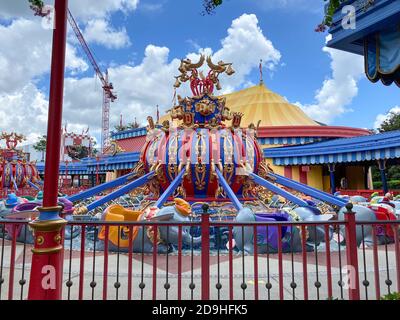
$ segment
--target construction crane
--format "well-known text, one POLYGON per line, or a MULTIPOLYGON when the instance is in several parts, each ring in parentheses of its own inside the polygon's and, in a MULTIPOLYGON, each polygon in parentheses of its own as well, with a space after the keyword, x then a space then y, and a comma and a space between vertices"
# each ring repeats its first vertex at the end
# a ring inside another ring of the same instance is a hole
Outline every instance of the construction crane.
POLYGON ((74 18, 69 9, 68 10, 68 20, 72 28, 82 47, 94 69, 102 84, 103 92, 102 119, 101 151, 103 154, 109 143, 109 122, 110 106, 111 102, 114 102, 117 98, 116 94, 113 92, 114 88, 112 83, 108 80, 108 71, 106 71, 104 76, 98 65, 77 24, 74 18))

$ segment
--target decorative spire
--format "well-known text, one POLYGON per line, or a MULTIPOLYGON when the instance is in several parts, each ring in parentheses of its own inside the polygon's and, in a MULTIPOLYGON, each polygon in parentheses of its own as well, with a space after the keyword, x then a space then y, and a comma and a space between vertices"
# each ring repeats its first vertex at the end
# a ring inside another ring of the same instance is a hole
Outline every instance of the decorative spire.
POLYGON ((260 59, 259 69, 260 73, 260 83, 258 84, 262 85, 264 83, 263 80, 263 61, 264 60, 260 59))
POLYGON ((160 116, 159 110, 159 106, 157 104, 157 119, 156 123, 159 124, 160 116))

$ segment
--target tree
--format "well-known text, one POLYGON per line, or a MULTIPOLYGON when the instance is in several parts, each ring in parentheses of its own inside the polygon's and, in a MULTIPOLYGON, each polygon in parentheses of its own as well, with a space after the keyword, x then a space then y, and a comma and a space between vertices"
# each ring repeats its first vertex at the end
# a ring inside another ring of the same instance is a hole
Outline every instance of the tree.
POLYGON ((127 127, 123 125, 117 125, 114 127, 117 131, 118 132, 123 131, 127 129, 127 127))
POLYGON ((36 151, 41 152, 42 152, 42 160, 40 161, 44 161, 44 154, 46 150, 47 140, 47 136, 45 135, 43 135, 36 144, 33 145, 33 147, 36 151))
POLYGON ((333 16, 335 12, 339 9, 340 5, 346 1, 348 0, 324 0, 324 2, 328 2, 326 6, 325 15, 321 24, 319 24, 315 30, 315 31, 319 32, 323 32, 327 29, 326 28, 331 26, 333 21, 333 16))
POLYGON ((400 113, 398 113, 391 111, 393 112, 390 112, 386 119, 387 120, 384 120, 378 129, 379 132, 385 132, 397 130, 400 130, 400 113))
POLYGON ((223 4, 223 0, 203 0, 203 4, 204 10, 203 14, 209 14, 209 15, 214 13, 216 8, 217 7, 223 4))
MULTIPOLYGON (((400 130, 400 113, 392 112, 389 113, 386 119, 382 122, 380 126, 377 130, 380 133, 392 131, 396 130, 400 130)), ((400 166, 396 165, 388 167, 387 174, 387 178, 390 189, 398 189, 400 180, 400 166)), ((372 176, 375 188, 380 188, 382 184, 381 183, 381 179, 380 172, 377 166, 372 166, 372 176)))
POLYGON ((134 122, 128 124, 127 127, 129 129, 135 129, 140 127, 141 126, 137 123, 136 118, 135 118, 134 122))

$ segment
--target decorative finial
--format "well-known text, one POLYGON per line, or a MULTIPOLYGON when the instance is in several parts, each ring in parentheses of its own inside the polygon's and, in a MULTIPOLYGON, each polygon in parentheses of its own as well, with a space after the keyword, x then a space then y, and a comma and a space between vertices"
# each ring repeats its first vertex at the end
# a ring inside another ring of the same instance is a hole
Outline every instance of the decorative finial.
POLYGON ((260 59, 259 69, 260 73, 260 85, 264 83, 263 80, 263 61, 264 60, 260 59))
POLYGON ((156 123, 159 124, 160 115, 159 112, 159 107, 157 104, 156 109, 157 107, 157 112, 156 116, 157 120, 156 123))

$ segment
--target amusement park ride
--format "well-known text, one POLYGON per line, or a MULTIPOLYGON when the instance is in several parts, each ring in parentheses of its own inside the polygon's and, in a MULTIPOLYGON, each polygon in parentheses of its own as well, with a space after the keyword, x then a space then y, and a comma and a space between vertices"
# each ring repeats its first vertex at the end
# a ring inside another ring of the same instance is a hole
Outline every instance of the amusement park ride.
POLYGON ((38 174, 35 163, 27 161, 26 156, 21 150, 17 150, 18 143, 22 142, 25 139, 23 135, 16 134, 15 132, 8 134, 4 132, 0 135, 0 141, 5 139, 6 148, 2 149, 0 147, 0 191, 5 191, 6 194, 9 191, 15 191, 28 185, 36 189, 40 189, 34 184, 40 180, 38 174))
MULTIPOLYGON (((215 65, 211 59, 202 55, 196 64, 188 59, 182 60, 175 88, 189 80, 193 96, 184 98, 178 97, 178 103, 170 111, 170 116, 178 125, 174 128, 167 119, 161 126, 155 126, 152 117, 148 117, 147 137, 138 163, 129 174, 71 196, 58 198, 68 220, 90 221, 97 220, 117 223, 145 221, 186 222, 198 220, 203 210, 203 205, 207 204, 211 219, 219 221, 233 221, 242 223, 295 221, 324 222, 333 218, 341 220, 348 200, 318 190, 274 173, 263 156, 256 138, 257 134, 254 124, 242 129, 241 120, 243 114, 229 111, 225 98, 214 96, 214 87, 220 88, 219 78, 220 74, 233 75, 232 63, 219 62, 215 65), (206 61, 210 70, 206 77, 199 70, 206 61)), ((109 250, 126 250, 130 247, 136 252, 154 252, 154 229, 150 228, 145 231, 135 229, 129 242, 125 233, 119 233, 119 226, 111 226, 106 240, 104 227, 99 230, 99 240, 109 242, 109 250)), ((265 234, 262 228, 257 231, 257 251, 262 254, 268 250, 277 250, 277 244, 282 241, 283 249, 289 251, 301 251, 301 236, 297 228, 285 228, 284 232, 278 232, 278 228, 271 228, 270 234, 265 234)), ((165 253, 178 242, 177 227, 160 227, 157 237, 157 252, 165 253)), ((248 253, 254 253, 253 228, 233 229, 233 237, 237 248, 248 253)), ((34 202, 15 205, 11 212, 13 218, 30 215, 36 217, 36 208, 41 200, 37 198, 34 202)), ((322 227, 308 229, 309 242, 317 245, 332 237, 332 232, 322 227)), ((192 233, 190 227, 184 227, 181 240, 186 247, 201 244, 201 236, 192 233)), ((371 206, 354 206, 355 214, 365 220, 375 220, 376 216, 371 206)), ((357 240, 370 241, 372 229, 357 233, 357 240)), ((389 215, 385 213, 380 218, 388 219, 389 215)))
MULTIPOLYGON (((356 288, 349 289, 351 299, 359 299, 357 248, 361 243, 369 245, 398 241, 397 235, 373 227, 378 220, 396 220, 394 213, 367 205, 349 205, 347 199, 326 193, 273 172, 263 154, 257 140, 257 128, 253 123, 244 129, 241 124, 243 114, 231 111, 224 97, 214 96, 214 89, 221 89, 219 77, 223 73, 229 76, 235 74, 231 64, 220 61, 215 65, 210 57, 201 56, 197 63, 187 59, 181 61, 175 87, 189 81, 192 97, 178 97, 178 104, 172 107, 170 115, 177 127, 167 120, 157 127, 152 118, 148 117, 147 137, 137 164, 129 174, 68 197, 58 197, 58 180, 61 139, 62 106, 67 18, 72 25, 103 84, 105 108, 103 124, 108 126, 108 106, 116 97, 112 92, 112 86, 100 71, 68 9, 68 0, 55 0, 57 16, 53 37, 53 54, 51 80, 44 191, 44 196, 27 203, 5 200, 0 209, 0 218, 4 223, 3 238, 12 239, 15 247, 17 241, 33 243, 28 299, 60 299, 62 295, 64 240, 73 241, 76 235, 72 224, 65 228, 68 221, 81 220, 83 224, 80 240, 82 261, 84 262, 85 228, 96 220, 100 222, 96 227, 94 241, 103 242, 104 251, 152 252, 154 260, 158 253, 168 253, 184 245, 190 248, 202 244, 202 271, 208 269, 202 276, 202 298, 209 300, 209 266, 207 262, 211 241, 218 247, 220 239, 216 233, 211 240, 210 220, 237 223, 231 226, 229 240, 224 243, 232 253, 232 247, 249 254, 278 252, 282 268, 282 252, 318 251, 320 244, 329 243, 335 232, 347 247, 347 264, 357 270, 356 288), (58 286, 46 286, 48 266, 58 286), (201 220, 201 235, 197 234, 189 223, 201 220), (356 226, 356 220, 371 223, 363 228, 356 226), (200 69, 206 63, 210 70, 206 77, 200 69), (27 220, 30 224, 16 226, 17 220, 27 220), (307 222, 299 227, 293 222, 307 222), (128 228, 123 223, 137 223, 128 228), (266 228, 262 224, 278 223, 266 228), (335 219, 333 224, 320 224, 335 219)), ((34 182, 38 172, 14 150, 23 137, 15 134, 3 135, 8 148, 1 152, 2 186, 16 186, 34 182)), ((108 128, 103 128, 103 138, 107 139, 108 128)))

